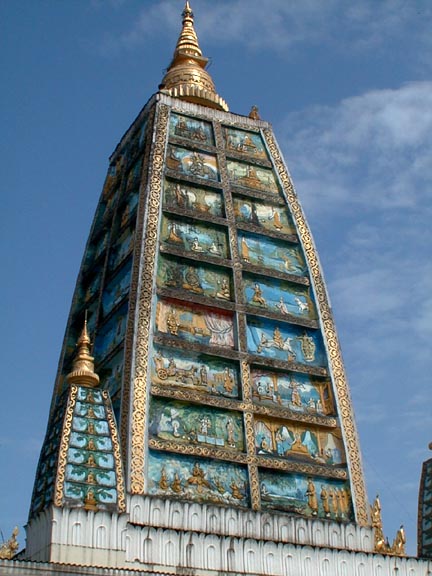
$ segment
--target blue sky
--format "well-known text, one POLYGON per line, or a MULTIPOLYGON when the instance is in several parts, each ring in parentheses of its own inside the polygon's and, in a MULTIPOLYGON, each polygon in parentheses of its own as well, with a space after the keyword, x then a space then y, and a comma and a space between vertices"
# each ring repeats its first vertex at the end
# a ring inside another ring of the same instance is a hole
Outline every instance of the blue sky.
MULTIPOLYGON (((432 102, 432 37, 430 33, 432 5, 428 0, 301 0, 231 0, 227 1, 193 0, 196 28, 219 94, 226 99, 232 111, 247 115, 252 104, 257 104, 264 119, 272 122, 319 249, 339 333, 354 404, 370 498, 381 493, 385 533, 392 539, 401 522, 406 526, 409 552, 415 553, 418 484, 422 461, 429 457, 431 404, 432 272, 431 252, 432 102)), ((0 215, 2 269, 1 300, 3 325, 1 345, 3 381, 0 408, 0 529, 7 539, 14 525, 24 526, 40 447, 43 439, 56 368, 76 276, 110 154, 147 99, 155 92, 169 63, 180 28, 183 0, 21 0, 17 2, 0 1, 3 45, 0 54, 3 83, 0 100, 3 113, 1 167, 3 208, 0 215)))

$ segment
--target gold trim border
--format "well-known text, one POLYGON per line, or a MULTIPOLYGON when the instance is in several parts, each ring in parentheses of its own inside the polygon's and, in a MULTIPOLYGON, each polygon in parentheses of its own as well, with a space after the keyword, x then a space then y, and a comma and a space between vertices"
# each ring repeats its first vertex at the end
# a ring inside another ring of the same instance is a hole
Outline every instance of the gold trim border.
POLYGON ((115 419, 114 419, 112 406, 109 394, 106 390, 102 391, 102 396, 104 400, 106 417, 109 427, 112 441, 116 475, 117 479, 117 492, 118 496, 117 500, 118 512, 124 512, 126 508, 124 478, 120 446, 119 437, 115 419))
POLYGON ((132 494, 143 494, 145 489, 145 453, 147 386, 149 343, 151 326, 152 296, 157 247, 158 225, 162 188, 164 159, 168 129, 169 107, 163 104, 157 104, 156 120, 153 132, 155 136, 154 151, 151 163, 149 193, 146 216, 144 240, 144 253, 141 264, 140 292, 138 298, 138 307, 136 319, 136 339, 133 347, 136 356, 135 361, 132 390, 130 465, 130 490, 132 494))
POLYGON ((324 338, 327 345, 328 357, 337 395, 341 422, 345 435, 345 441, 352 482, 352 489, 357 522, 364 526, 368 526, 368 507, 364 477, 358 438, 349 390, 334 322, 330 307, 322 274, 311 234, 287 170, 271 129, 264 129, 263 134, 275 166, 278 175, 293 215, 309 267, 311 276, 315 290, 317 305, 321 319, 324 338))
POLYGON ((70 390, 61 434, 61 441, 59 449, 59 458, 57 466, 57 473, 56 477, 54 499, 54 506, 61 507, 63 504, 64 489, 65 477, 65 472, 67 461, 67 454, 71 432, 74 411, 78 391, 78 387, 75 385, 70 385, 70 390))

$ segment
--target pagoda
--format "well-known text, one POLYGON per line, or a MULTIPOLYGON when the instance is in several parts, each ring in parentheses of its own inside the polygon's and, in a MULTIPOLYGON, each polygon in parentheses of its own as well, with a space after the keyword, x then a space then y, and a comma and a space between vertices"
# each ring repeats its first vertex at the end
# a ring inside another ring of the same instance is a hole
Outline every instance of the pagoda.
POLYGON ((46 433, 37 470, 27 528, 27 548, 12 560, 0 560, 0 574, 33 574, 33 568, 55 574, 125 574, 139 571, 150 574, 391 575, 396 566, 399 575, 426 573, 427 563, 405 557, 403 528, 391 547, 383 539, 379 500, 369 509, 352 404, 330 304, 312 237, 270 124, 261 119, 255 106, 248 117, 231 113, 225 100, 218 95, 195 33, 193 11, 187 1, 183 11, 182 29, 171 62, 156 94, 147 102, 114 151, 82 261, 65 334, 46 433))

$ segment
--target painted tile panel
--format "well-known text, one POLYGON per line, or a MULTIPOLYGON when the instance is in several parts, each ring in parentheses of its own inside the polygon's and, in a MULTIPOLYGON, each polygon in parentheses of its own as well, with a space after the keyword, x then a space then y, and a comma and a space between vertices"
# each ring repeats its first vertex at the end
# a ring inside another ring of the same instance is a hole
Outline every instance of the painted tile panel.
POLYGON ((234 327, 232 315, 218 312, 202 307, 183 304, 176 301, 167 300, 158 300, 156 314, 156 327, 159 332, 169 335, 182 340, 218 347, 234 348, 234 327))
POLYGON ((249 492, 246 468, 229 463, 207 459, 198 459, 174 454, 150 451, 148 474, 149 478, 149 490, 150 494, 164 497, 168 496, 195 501, 246 507, 249 503, 249 492))
POLYGON ((151 369, 151 378, 153 383, 158 385, 191 388, 202 392, 234 398, 239 397, 239 371, 236 363, 221 359, 215 358, 202 354, 198 354, 160 347, 155 347, 151 369))
POLYGON ((233 200, 234 204, 234 210, 236 221, 244 223, 251 224, 272 232, 278 232, 291 235, 296 234, 296 230, 291 218, 286 208, 249 199, 234 196, 233 200))
POLYGON ((317 318, 315 307, 310 294, 310 290, 305 286, 284 282, 276 279, 266 278, 258 276, 243 274, 245 302, 257 308, 279 314, 283 316, 290 315, 297 316, 298 318, 315 319, 317 318))
POLYGON ((300 515, 311 517, 327 518, 340 521, 353 521, 353 514, 350 491, 348 482, 324 478, 313 478, 298 474, 283 474, 266 471, 260 471, 260 484, 262 505, 263 509, 277 509, 300 515))
POLYGON ((214 140, 213 131, 211 123, 194 118, 174 113, 170 113, 169 134, 172 137, 178 137, 185 138, 197 143, 203 143, 209 145, 214 145, 214 140))
POLYGON ((255 418, 255 439, 256 453, 262 455, 272 455, 291 460, 308 461, 329 466, 345 464, 346 460, 340 431, 323 431, 317 428, 310 428, 305 425, 255 418))
POLYGON ((111 311, 129 292, 131 272, 132 263, 132 259, 130 258, 121 268, 105 285, 102 295, 102 306, 103 316, 106 317, 111 311))
POLYGON ((229 178, 231 185, 254 189, 276 195, 279 195, 279 188, 274 174, 270 169, 264 168, 250 164, 229 160, 228 159, 227 164, 229 178))
POLYGON ((222 448, 238 451, 244 451, 244 437, 242 417, 239 413, 202 406, 189 405, 184 403, 152 398, 150 408, 150 415, 149 434, 151 438, 203 446, 222 448))
POLYGON ((267 321, 255 318, 248 318, 247 327, 247 342, 249 352, 276 359, 301 363, 313 366, 327 366, 325 351, 320 334, 316 331, 308 330, 292 325, 267 321))
POLYGON ((288 408, 294 412, 309 414, 315 414, 324 416, 334 414, 334 408, 329 389, 330 385, 329 381, 315 379, 306 374, 296 373, 280 373, 252 368, 251 375, 254 402, 258 404, 288 408))
POLYGON ((177 182, 166 180, 164 186, 164 195, 163 204, 164 208, 178 208, 186 210, 191 210, 200 214, 209 214, 214 216, 223 217, 224 215, 222 196, 220 192, 211 191, 181 182, 177 182))
POLYGON ((269 159, 261 135, 258 133, 241 130, 229 127, 225 127, 224 131, 227 150, 250 157, 262 159, 269 159))
POLYGON ((161 288, 181 289, 186 290, 192 293, 230 302, 232 295, 231 275, 227 270, 197 264, 192 262, 160 256, 158 263, 157 286, 161 288))
POLYGON ((128 226, 118 238, 112 246, 110 255, 109 260, 109 269, 113 270, 119 265, 121 261, 125 259, 128 254, 132 251, 134 242, 134 236, 135 232, 133 226, 128 226))
POLYGON ((172 145, 168 145, 166 164, 167 168, 171 170, 185 175, 203 179, 203 180, 216 181, 220 179, 216 156, 206 153, 189 150, 182 147, 172 145))
POLYGON ((168 247, 180 248, 195 255, 201 254, 216 257, 229 258, 228 241, 227 232, 223 228, 194 222, 186 222, 182 220, 170 217, 163 216, 161 228, 161 238, 162 244, 168 247))
POLYGON ((243 261, 258 266, 274 270, 284 273, 301 276, 305 275, 307 271, 304 259, 298 247, 289 244, 285 242, 262 236, 260 236, 239 231, 238 236, 240 254, 243 261))
POLYGON ((103 358, 111 352, 123 339, 125 334, 128 308, 128 304, 126 301, 108 321, 100 326, 96 335, 94 350, 94 355, 98 362, 101 362, 103 358))

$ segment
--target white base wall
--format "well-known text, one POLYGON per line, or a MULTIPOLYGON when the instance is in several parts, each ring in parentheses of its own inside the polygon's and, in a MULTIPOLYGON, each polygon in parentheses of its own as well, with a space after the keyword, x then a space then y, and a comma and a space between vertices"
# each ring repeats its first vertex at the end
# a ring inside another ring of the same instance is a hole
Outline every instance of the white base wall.
POLYGON ((261 513, 138 496, 128 498, 127 513, 119 515, 110 513, 52 507, 31 521, 27 527, 26 559, 32 561, 129 570, 153 571, 163 574, 203 575, 232 574, 279 576, 431 576, 432 563, 411 558, 399 558, 373 554, 373 529, 329 521, 311 520, 280 514, 261 513))

